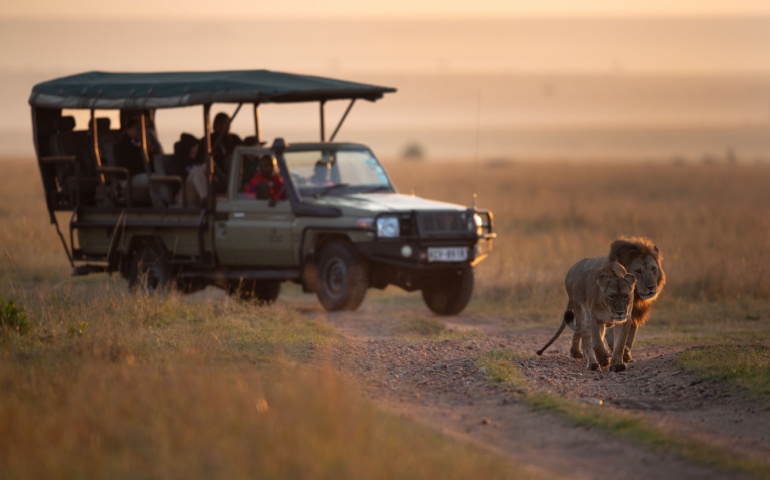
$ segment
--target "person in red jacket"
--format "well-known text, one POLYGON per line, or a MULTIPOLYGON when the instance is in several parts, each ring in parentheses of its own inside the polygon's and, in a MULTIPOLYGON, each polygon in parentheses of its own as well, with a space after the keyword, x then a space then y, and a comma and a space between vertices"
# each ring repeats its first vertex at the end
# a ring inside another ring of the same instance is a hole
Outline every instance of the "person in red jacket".
POLYGON ((245 187, 245 193, 255 194, 256 199, 268 199, 271 206, 275 205, 278 200, 287 199, 284 182, 281 176, 277 173, 277 169, 274 158, 269 155, 263 155, 258 160, 258 171, 245 187))

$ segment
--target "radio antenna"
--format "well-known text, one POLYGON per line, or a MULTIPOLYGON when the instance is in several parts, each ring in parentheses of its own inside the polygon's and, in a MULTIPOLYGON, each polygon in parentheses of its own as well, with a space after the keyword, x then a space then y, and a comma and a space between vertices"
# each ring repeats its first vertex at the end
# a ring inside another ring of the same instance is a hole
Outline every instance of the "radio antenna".
POLYGON ((475 154, 474 163, 476 167, 478 167, 479 155, 479 144, 480 122, 480 115, 481 93, 480 88, 477 92, 476 117, 475 134, 475 154))

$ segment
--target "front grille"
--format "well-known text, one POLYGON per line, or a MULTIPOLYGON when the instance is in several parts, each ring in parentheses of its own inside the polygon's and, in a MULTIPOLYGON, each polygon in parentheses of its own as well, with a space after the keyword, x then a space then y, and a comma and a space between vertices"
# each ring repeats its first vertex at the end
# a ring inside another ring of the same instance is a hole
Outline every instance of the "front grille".
POLYGON ((426 237, 435 236, 443 236, 461 233, 468 234, 468 216, 467 212, 446 211, 433 211, 431 212, 418 212, 418 222, 420 229, 421 235, 426 237))

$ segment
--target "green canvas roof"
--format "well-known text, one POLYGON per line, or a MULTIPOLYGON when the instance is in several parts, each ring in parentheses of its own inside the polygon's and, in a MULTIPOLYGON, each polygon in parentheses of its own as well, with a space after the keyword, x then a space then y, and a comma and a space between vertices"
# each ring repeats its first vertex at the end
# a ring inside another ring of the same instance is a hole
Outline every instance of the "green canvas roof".
POLYGON ((342 99, 362 99, 373 101, 380 99, 384 94, 397 91, 392 88, 307 75, 301 75, 263 70, 243 70, 236 71, 132 73, 88 72, 39 83, 33 87, 29 102, 33 107, 54 108, 141 109, 169 108, 216 103, 279 103, 302 102, 342 99))

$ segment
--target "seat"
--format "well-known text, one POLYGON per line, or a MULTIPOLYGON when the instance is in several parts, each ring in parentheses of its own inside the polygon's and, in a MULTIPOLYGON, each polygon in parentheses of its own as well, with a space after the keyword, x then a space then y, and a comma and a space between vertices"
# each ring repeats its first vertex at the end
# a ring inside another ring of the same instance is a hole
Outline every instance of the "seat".
POLYGON ((96 121, 98 137, 98 142, 100 151, 100 155, 102 162, 102 166, 116 166, 116 164, 113 145, 120 139, 121 133, 119 130, 111 130, 111 122, 109 117, 96 117, 96 121))
POLYGON ((186 197, 183 186, 185 180, 180 176, 167 174, 170 170, 169 165, 173 158, 173 154, 155 154, 153 157, 153 174, 149 175, 149 180, 155 192, 153 196, 153 207, 167 208, 176 206, 174 199, 175 199, 177 192, 182 192, 181 198, 183 207, 186 207, 186 197))
POLYGON ((53 133, 50 138, 49 150, 52 155, 42 157, 41 162, 51 171, 56 184, 48 189, 56 208, 65 209, 70 209, 77 205, 93 205, 95 201, 94 195, 98 181, 94 151, 84 131, 75 131, 75 119, 71 116, 65 116, 56 120, 53 133))

